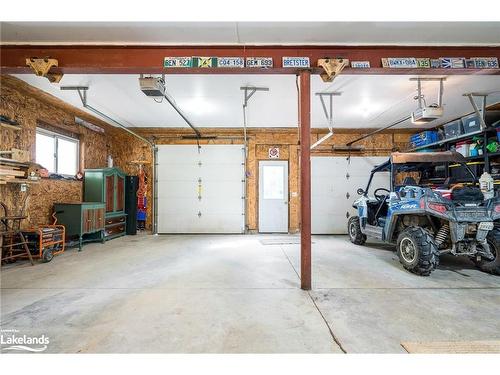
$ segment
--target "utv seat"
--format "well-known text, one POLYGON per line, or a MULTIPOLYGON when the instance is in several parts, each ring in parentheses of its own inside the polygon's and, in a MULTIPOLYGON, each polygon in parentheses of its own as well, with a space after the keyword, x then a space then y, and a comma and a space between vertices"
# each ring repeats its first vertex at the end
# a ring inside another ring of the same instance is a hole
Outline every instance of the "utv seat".
POLYGON ((415 186, 417 185, 416 181, 413 177, 409 176, 408 176, 404 178, 403 185, 406 186, 415 186))

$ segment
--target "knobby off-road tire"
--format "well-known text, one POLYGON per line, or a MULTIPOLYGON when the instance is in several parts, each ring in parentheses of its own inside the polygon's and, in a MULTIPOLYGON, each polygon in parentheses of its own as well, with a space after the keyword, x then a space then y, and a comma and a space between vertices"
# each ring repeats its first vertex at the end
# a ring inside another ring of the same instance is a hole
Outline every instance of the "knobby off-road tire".
POLYGON ((475 257, 472 259, 478 268, 484 272, 491 273, 496 275, 500 275, 500 228, 495 228, 489 232, 486 239, 491 251, 495 257, 493 260, 482 258, 478 261, 475 257))
POLYGON ((358 216, 352 216, 348 221, 348 232, 350 239, 351 242, 358 245, 363 245, 365 242, 367 238, 361 231, 361 229, 358 216))
POLYGON ((428 230, 420 227, 409 227, 401 232, 397 240, 397 253, 400 261, 404 268, 411 272, 421 276, 426 276, 430 275, 432 271, 436 269, 439 263, 439 252, 433 236, 428 230))

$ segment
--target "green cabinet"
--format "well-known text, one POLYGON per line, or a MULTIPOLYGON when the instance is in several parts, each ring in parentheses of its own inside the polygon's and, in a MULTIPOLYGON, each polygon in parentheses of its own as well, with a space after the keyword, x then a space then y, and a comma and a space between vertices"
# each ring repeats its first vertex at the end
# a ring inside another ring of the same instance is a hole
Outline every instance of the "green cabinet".
POLYGON ((65 226, 66 234, 67 237, 78 236, 79 240, 79 249, 81 250, 83 239, 104 241, 105 231, 105 204, 98 202, 84 202, 82 203, 54 203, 54 209, 57 219, 57 223, 65 226))
POLYGON ((103 202, 105 206, 105 225, 104 238, 107 240, 125 235, 126 225, 125 202, 125 176, 124 172, 117 168, 104 168, 102 169, 89 169, 85 170, 84 185, 84 201, 89 202, 103 202))

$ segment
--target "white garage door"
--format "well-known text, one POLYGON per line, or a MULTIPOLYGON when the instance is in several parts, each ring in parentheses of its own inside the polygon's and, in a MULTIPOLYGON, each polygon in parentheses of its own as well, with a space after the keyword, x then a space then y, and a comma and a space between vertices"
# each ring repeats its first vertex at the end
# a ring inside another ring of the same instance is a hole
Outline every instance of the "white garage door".
MULTIPOLYGON (((346 157, 311 157, 311 176, 312 234, 347 234, 347 225, 348 217, 356 215, 356 211, 351 205, 359 196, 356 192, 358 188, 365 188, 371 171, 373 167, 387 161, 389 157, 351 157, 349 163, 346 157)), ((374 189, 381 187, 389 188, 390 184, 389 173, 382 172, 375 174, 369 193, 373 193, 374 189)))
POLYGON ((158 233, 244 233, 244 186, 243 145, 203 145, 200 149, 195 145, 160 145, 158 149, 158 233))

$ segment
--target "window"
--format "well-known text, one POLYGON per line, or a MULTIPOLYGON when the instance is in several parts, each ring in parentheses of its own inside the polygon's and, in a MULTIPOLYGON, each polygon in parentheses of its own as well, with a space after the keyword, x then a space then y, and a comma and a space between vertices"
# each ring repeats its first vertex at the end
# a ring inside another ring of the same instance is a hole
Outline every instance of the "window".
POLYGON ((72 138, 42 129, 37 128, 36 133, 36 162, 44 167, 51 173, 73 176, 77 173, 79 166, 79 143, 77 139, 72 138))

